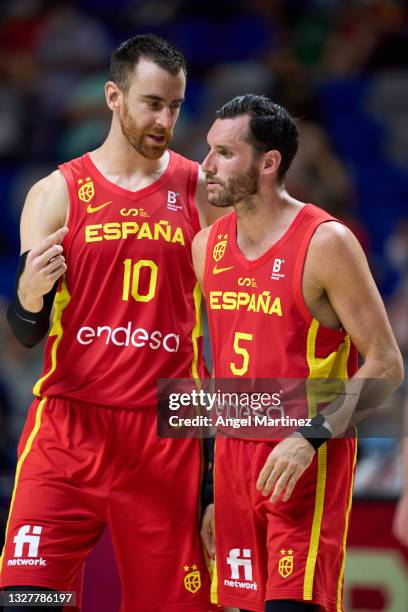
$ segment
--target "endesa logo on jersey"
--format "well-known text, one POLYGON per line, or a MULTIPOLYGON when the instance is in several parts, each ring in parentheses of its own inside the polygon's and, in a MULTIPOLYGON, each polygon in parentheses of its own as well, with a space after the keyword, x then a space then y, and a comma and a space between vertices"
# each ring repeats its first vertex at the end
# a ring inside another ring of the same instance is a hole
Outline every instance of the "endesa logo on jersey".
POLYGON ((105 325, 95 327, 85 326, 81 327, 78 332, 76 337, 78 342, 83 345, 89 345, 98 342, 102 342, 107 345, 114 345, 120 347, 125 347, 132 346, 136 348, 142 348, 147 346, 153 350, 163 348, 166 352, 173 353, 178 351, 180 342, 180 338, 179 334, 171 333, 164 333, 158 330, 150 332, 144 328, 136 327, 132 322, 128 322, 126 326, 120 326, 115 328, 105 325))

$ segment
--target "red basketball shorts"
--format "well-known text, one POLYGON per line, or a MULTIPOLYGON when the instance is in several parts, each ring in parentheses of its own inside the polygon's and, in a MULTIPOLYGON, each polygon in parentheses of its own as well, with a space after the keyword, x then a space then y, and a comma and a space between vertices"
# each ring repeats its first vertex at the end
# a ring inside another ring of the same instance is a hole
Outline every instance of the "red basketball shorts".
POLYGON ((44 587, 65 591, 74 588, 76 575, 108 523, 122 585, 122 611, 127 612, 207 612, 209 608, 209 592, 210 580, 199 535, 199 498, 201 479, 201 445, 199 440, 161 439, 156 436, 156 410, 129 411, 79 403, 65 399, 43 398, 32 403, 19 445, 19 460, 1 564, 1 586, 25 585, 44 587))
POLYGON ((323 445, 316 454, 311 465, 300 478, 288 502, 277 501, 274 505, 255 488, 258 476, 269 454, 277 443, 259 442, 219 437, 216 444, 215 461, 215 520, 216 564, 212 587, 212 601, 223 605, 263 612, 265 601, 282 599, 304 601, 318 604, 323 612, 341 612, 346 539, 351 500, 355 460, 356 443, 354 439, 337 439, 323 445))

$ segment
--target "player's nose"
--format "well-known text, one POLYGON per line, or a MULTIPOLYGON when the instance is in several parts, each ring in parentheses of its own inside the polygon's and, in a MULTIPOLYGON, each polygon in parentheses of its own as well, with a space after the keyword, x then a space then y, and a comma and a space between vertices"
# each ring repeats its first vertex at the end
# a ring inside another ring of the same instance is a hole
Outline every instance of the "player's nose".
POLYGON ((170 108, 163 108, 158 115, 156 119, 156 124, 162 128, 169 129, 172 127, 173 123, 173 116, 170 108))
POLYGON ((209 152, 201 164, 201 166, 202 170, 206 173, 213 174, 215 174, 215 170, 216 170, 214 162, 214 159, 211 152, 209 152))

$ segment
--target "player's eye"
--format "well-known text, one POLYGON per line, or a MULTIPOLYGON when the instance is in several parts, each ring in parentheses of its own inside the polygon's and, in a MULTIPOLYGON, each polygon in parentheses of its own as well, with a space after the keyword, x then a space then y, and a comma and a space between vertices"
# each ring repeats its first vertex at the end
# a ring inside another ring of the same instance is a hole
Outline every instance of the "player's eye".
POLYGON ((159 110, 161 107, 161 103, 158 101, 148 101, 147 103, 150 109, 155 110, 159 110))
POLYGON ((225 149, 221 149, 223 150, 219 150, 219 155, 228 159, 232 157, 232 152, 225 149))

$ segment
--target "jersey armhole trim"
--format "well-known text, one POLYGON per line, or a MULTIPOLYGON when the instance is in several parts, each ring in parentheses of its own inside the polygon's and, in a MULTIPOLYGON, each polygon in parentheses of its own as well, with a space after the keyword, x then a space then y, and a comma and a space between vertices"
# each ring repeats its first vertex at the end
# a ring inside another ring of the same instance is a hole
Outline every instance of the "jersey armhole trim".
POLYGON ((203 284, 202 289, 206 297, 207 293, 206 289, 207 285, 207 281, 210 270, 210 266, 212 251, 214 243, 214 237, 217 232, 218 227, 222 218, 222 216, 219 220, 215 221, 210 230, 207 243, 205 257, 205 264, 203 280, 203 284))
POLYGON ((324 223, 333 221, 340 222, 339 220, 333 217, 327 217, 329 218, 319 219, 308 228, 302 240, 298 251, 294 268, 293 281, 293 291, 296 305, 300 313, 306 322, 310 324, 314 317, 308 308, 303 295, 303 276, 305 263, 310 243, 313 236, 317 229, 324 223))
MULTIPOLYGON (((73 199, 73 195, 75 192, 75 181, 69 164, 60 164, 58 167, 67 184, 68 196, 68 213, 66 221, 66 225, 69 229, 73 228, 75 220, 74 221, 75 209, 75 203, 73 199)), ((64 240, 64 248, 66 245, 69 249, 72 237, 72 233, 70 230, 64 240)))
POLYGON ((196 199, 196 194, 198 183, 199 170, 199 166, 198 162, 190 161, 190 167, 187 190, 187 196, 189 209, 193 226, 194 232, 197 233, 201 228, 197 204, 196 199))

